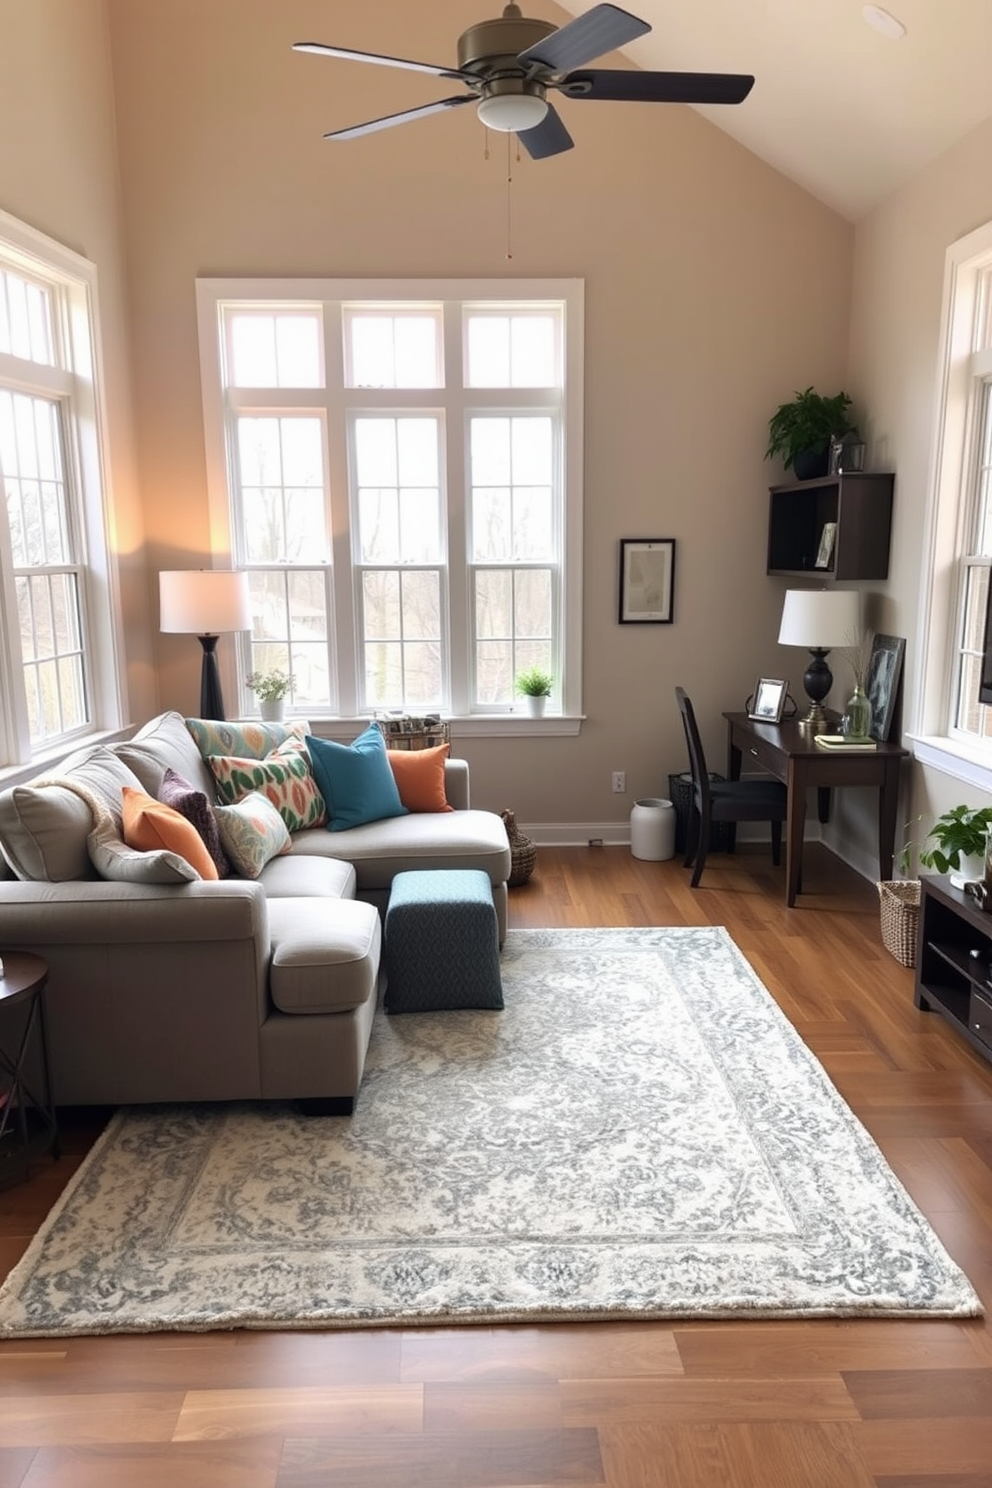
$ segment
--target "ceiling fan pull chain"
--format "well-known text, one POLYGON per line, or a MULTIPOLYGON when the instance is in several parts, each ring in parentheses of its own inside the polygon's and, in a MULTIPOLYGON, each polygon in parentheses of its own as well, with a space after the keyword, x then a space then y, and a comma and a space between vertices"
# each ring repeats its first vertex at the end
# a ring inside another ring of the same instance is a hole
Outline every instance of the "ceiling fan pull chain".
POLYGON ((512 246, 512 185, 513 181, 512 166, 512 135, 507 132, 507 176, 506 180, 507 194, 506 223, 507 238, 506 257, 508 261, 513 259, 512 246))

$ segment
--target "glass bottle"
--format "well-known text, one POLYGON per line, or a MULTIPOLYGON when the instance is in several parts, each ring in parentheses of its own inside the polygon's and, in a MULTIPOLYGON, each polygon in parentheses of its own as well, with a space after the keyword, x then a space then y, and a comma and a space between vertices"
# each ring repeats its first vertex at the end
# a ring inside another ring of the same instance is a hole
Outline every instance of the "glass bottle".
POLYGON ((868 742, 871 736, 870 732, 872 717, 871 704, 862 686, 858 684, 847 704, 841 723, 841 734, 851 742, 868 742))

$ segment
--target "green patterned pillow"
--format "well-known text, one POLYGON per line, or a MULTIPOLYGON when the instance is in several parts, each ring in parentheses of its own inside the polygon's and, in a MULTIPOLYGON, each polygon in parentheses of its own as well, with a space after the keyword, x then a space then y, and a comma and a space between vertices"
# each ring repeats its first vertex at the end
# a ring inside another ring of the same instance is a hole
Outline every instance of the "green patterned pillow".
POLYGON ((214 811, 222 844, 235 872, 246 878, 256 879, 270 859, 288 851, 291 845, 290 835, 280 814, 264 794, 251 793, 234 805, 214 807, 214 811))
POLYGON ((326 824, 327 817, 325 803, 312 772, 309 754, 301 739, 290 738, 263 759, 209 755, 206 759, 216 780, 220 799, 229 804, 235 803, 251 792, 261 792, 273 803, 291 832, 326 824))
POLYGON ((293 736, 301 740, 310 730, 309 722, 301 720, 289 724, 276 722, 268 723, 250 721, 238 724, 197 718, 185 718, 185 725, 205 759, 215 755, 255 759, 263 759, 275 748, 293 736))

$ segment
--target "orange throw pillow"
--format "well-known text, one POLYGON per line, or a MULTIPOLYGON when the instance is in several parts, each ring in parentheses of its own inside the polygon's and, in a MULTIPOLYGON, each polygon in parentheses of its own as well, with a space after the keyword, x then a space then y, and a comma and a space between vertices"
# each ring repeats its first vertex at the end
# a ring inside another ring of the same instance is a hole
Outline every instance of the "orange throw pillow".
POLYGON ((140 851, 156 851, 164 849, 174 853, 186 860, 199 874, 202 879, 218 880, 218 870, 197 830, 177 811, 136 788, 125 786, 122 793, 123 838, 128 847, 140 851))
POLYGON ((447 802, 445 787, 445 761, 449 752, 449 744, 445 743, 436 747, 420 750, 387 749, 387 757, 394 775, 402 804, 411 812, 445 812, 454 810, 447 802))

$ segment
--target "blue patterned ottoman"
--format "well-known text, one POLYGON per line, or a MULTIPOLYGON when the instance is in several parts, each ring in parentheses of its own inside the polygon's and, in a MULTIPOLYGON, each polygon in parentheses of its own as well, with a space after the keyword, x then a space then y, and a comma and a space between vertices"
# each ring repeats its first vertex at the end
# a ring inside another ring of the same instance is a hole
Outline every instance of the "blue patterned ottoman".
POLYGON ((384 1005, 389 1013, 460 1009, 501 1009, 504 1005, 500 974, 497 918, 488 874, 478 869, 401 871, 394 877, 385 918, 385 957, 387 981, 384 1005))

